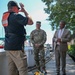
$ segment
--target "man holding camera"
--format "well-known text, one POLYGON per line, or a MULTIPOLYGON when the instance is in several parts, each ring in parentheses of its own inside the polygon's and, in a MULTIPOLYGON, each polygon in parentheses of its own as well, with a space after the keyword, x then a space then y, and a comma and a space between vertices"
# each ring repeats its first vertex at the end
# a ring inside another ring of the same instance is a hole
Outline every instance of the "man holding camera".
POLYGON ((24 43, 26 32, 24 26, 26 26, 28 23, 28 25, 32 25, 33 23, 33 21, 27 12, 24 8, 24 6, 21 2, 20 5, 21 9, 19 8, 17 3, 14 1, 9 1, 7 5, 8 7, 8 11, 3 14, 2 21, 2 25, 4 26, 5 32, 5 45, 4 50, 5 48, 8 58, 8 63, 9 71, 9 75, 18 75, 17 71, 18 69, 19 75, 28 75, 27 68, 27 60, 23 50, 22 47, 24 43), (25 16, 25 17, 20 14, 17 13, 22 12, 23 12, 25 16))

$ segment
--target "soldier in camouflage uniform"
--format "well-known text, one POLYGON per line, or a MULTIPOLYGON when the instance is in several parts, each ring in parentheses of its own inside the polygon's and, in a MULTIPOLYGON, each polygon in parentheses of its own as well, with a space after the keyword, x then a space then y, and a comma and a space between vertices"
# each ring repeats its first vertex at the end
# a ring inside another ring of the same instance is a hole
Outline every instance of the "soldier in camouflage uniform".
POLYGON ((34 49, 34 57, 36 64, 36 68, 37 66, 38 70, 42 70, 41 69, 45 71, 46 71, 45 68, 45 61, 44 57, 45 57, 44 44, 46 41, 46 36, 47 36, 45 31, 41 29, 40 30, 41 24, 40 20, 39 22, 38 20, 36 23, 36 29, 32 31, 30 35, 30 39, 33 45, 34 49), (40 55, 39 56, 39 54, 40 54, 40 55), (40 58, 39 59, 39 57, 40 57, 40 58), (40 61, 40 62, 39 63, 39 61, 40 61), (41 65, 41 66, 40 67, 40 65, 41 65))

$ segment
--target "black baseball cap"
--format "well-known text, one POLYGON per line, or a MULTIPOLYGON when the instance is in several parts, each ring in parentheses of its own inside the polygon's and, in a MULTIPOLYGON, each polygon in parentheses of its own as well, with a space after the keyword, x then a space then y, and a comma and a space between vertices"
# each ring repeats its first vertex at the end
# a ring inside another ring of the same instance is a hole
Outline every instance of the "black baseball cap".
POLYGON ((7 5, 9 9, 10 8, 14 6, 17 6, 19 10, 20 8, 18 6, 17 2, 13 1, 9 1, 7 5))
POLYGON ((41 22, 40 21, 36 21, 36 24, 41 24, 41 22))

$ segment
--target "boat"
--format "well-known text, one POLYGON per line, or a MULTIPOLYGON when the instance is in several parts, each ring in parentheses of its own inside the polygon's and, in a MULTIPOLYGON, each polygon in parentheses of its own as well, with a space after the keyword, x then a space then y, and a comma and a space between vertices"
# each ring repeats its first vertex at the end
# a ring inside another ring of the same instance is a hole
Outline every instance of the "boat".
POLYGON ((4 48, 4 41, 2 40, 0 40, 0 49, 3 48, 4 48))
POLYGON ((2 45, 0 45, 0 48, 4 48, 4 46, 2 45))

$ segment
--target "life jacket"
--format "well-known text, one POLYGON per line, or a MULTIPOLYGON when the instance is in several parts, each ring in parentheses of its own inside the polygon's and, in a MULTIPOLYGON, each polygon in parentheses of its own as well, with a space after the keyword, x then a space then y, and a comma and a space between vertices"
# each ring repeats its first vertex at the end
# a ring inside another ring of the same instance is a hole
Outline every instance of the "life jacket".
POLYGON ((3 14, 2 19, 2 24, 4 27, 8 26, 8 18, 10 14, 10 12, 7 12, 3 14))

